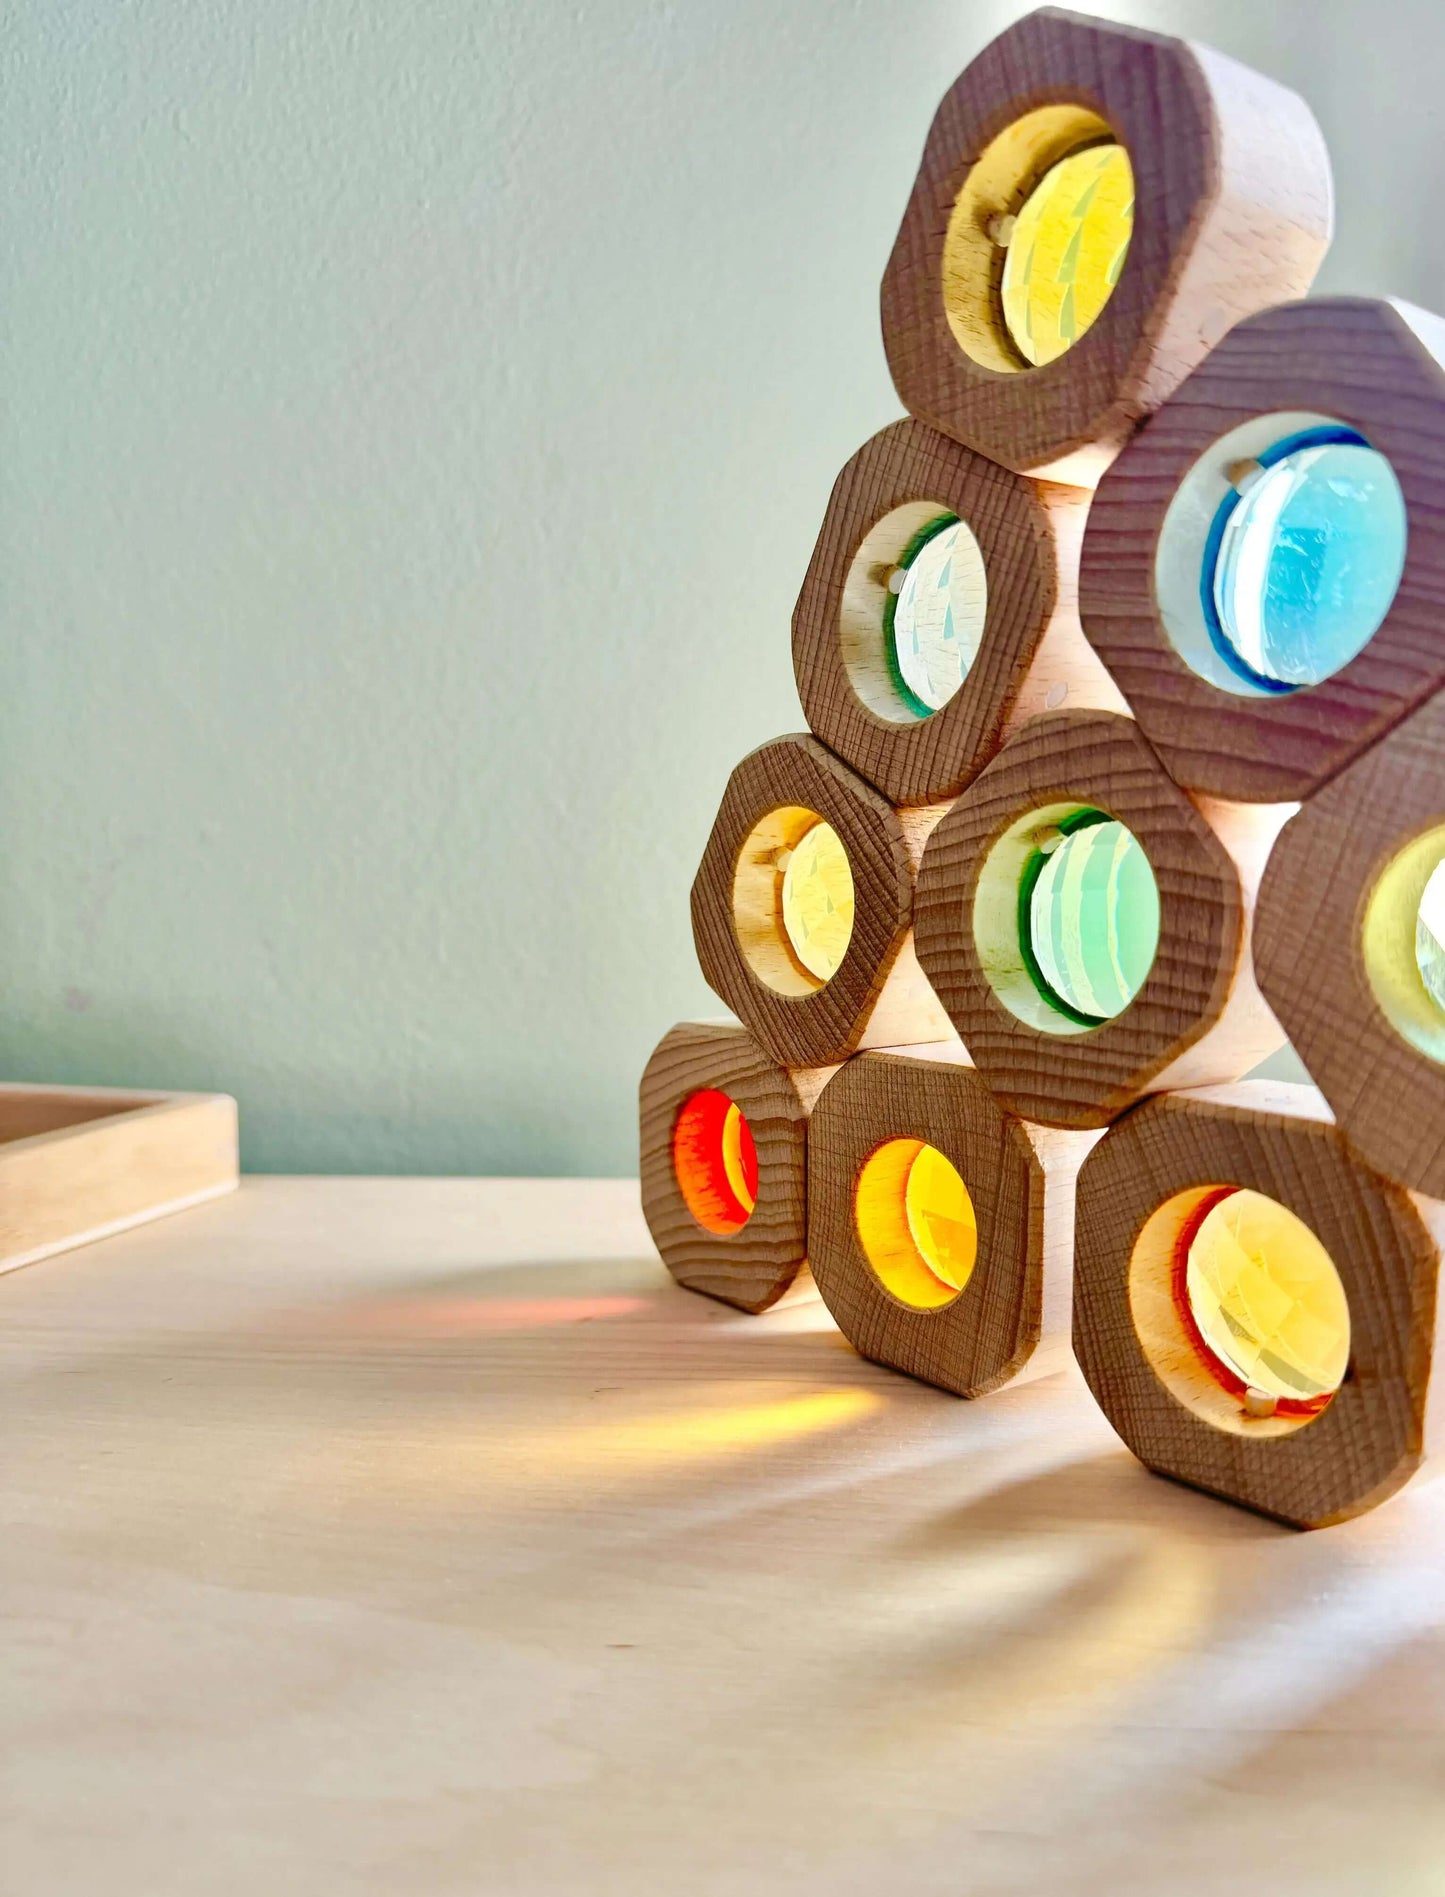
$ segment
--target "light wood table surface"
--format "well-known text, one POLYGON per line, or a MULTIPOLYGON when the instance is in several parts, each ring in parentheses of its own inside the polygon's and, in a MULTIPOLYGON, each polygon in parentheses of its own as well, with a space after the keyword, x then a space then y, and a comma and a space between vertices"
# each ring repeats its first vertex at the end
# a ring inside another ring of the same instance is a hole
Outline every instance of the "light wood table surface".
POLYGON ((630 1182, 250 1180, 239 1195, 0 1280, 0 1580, 4 1580, 0 1885, 7 1897, 209 1897, 210 1893, 479 1897, 813 1897, 1109 1892, 1428 1897, 1445 1888, 1445 1485, 1428 1470, 1372 1518, 1302 1537, 1147 1475, 1124 1452, 1072 1373, 965 1404, 860 1362, 817 1304, 753 1320, 672 1287, 651 1252, 630 1182))

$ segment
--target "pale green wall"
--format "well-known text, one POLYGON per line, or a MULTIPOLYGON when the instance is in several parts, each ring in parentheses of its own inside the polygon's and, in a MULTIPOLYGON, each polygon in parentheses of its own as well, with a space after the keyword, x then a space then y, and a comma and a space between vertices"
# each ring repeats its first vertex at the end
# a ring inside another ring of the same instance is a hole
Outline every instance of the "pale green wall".
MULTIPOLYGON (((289 1169, 620 1171, 632 1167, 634 1075, 666 1025, 711 1003, 691 965, 686 892, 724 776, 744 749, 799 722, 788 660, 787 619, 835 469, 895 409, 876 332, 876 287, 936 96, 1014 7, 792 0, 481 4, 473 0, 20 0, 4 11, 0 165, 8 203, 0 336, 0 1070, 14 1077, 229 1087, 241 1097, 248 1164, 289 1169)), ((1444 303, 1436 2, 1262 5, 1136 6, 1127 17, 1193 30, 1305 89, 1326 125, 1340 172, 1341 238, 1324 284, 1444 303)))

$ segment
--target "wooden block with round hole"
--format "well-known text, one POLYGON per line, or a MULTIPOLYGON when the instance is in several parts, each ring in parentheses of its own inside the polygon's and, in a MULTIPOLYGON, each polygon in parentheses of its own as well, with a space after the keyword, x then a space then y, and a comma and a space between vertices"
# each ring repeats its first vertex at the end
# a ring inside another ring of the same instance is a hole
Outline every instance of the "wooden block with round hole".
POLYGON ((960 796, 929 838, 919 879, 914 920, 920 961, 980 1072, 1008 1109, 1045 1125, 1082 1128, 1105 1126, 1148 1091, 1237 1079, 1282 1044, 1284 1034, 1257 990, 1247 950, 1253 890, 1283 813, 1192 800, 1173 783, 1132 719, 1104 712, 1046 714, 1027 722, 960 796))
POLYGON ((640 1085, 640 1164, 643 1211, 662 1260, 678 1284, 755 1313, 813 1290, 807 1264, 806 1191, 808 1120, 813 1104, 834 1068, 786 1070, 769 1058, 744 1029, 727 1023, 680 1023, 665 1036, 647 1063, 640 1085))
POLYGON ((1420 1192, 1445 1199, 1445 868, 1445 698, 1442 694, 1406 720, 1307 801, 1282 831, 1263 880, 1257 917, 1256 962, 1260 986, 1356 1151, 1375 1169, 1420 1192))
POLYGON ((1236 328, 1141 430, 1103 480, 1093 501, 1083 547, 1079 597, 1084 628, 1173 777, 1187 788, 1218 797, 1259 802, 1305 799, 1445 684, 1445 519, 1445 323, 1407 305, 1358 299, 1322 299, 1262 313, 1236 328))
POLYGON ((1323 1526, 1373 1508, 1407 1481, 1424 1454, 1427 1390, 1435 1337, 1439 1210, 1376 1173, 1355 1154, 1313 1088, 1250 1081, 1234 1087, 1156 1097, 1134 1109, 1106 1134, 1080 1171, 1075 1244, 1074 1349, 1086 1380, 1116 1431, 1141 1462, 1161 1473, 1299 1527, 1323 1526))
POLYGON ((818 1066, 840 1061, 861 1046, 918 1043, 952 1037, 943 1009, 918 966, 912 935, 913 888, 923 844, 944 808, 938 804, 900 812, 812 736, 780 737, 744 757, 729 781, 692 890, 693 931, 700 965, 706 981, 776 1060, 786 1066, 818 1066))
POLYGON ((793 618, 793 663, 805 716, 816 735, 896 805, 926 804, 953 796, 974 776, 1010 728, 1042 709, 1099 707, 1124 711, 1124 699, 1081 633, 1075 575, 1088 500, 1079 490, 1026 480, 913 419, 884 428, 853 457, 838 476, 793 618))
POLYGON ((817 1287, 846 1337, 863 1356, 964 1397, 978 1396, 1022 1375, 1043 1375, 1062 1366, 1068 1355, 1074 1175, 1098 1133, 1064 1133, 1026 1124, 1003 1109, 956 1047, 863 1053, 841 1067, 820 1094, 810 1131, 809 1250, 817 1287))
POLYGON ((1045 8, 1015 23, 985 48, 947 93, 937 111, 882 287, 883 336, 895 387, 913 415, 1018 472, 1091 488, 1135 428, 1241 318, 1307 291, 1331 238, 1332 192, 1328 157, 1315 119, 1297 95, 1212 50, 1154 33, 1045 8))

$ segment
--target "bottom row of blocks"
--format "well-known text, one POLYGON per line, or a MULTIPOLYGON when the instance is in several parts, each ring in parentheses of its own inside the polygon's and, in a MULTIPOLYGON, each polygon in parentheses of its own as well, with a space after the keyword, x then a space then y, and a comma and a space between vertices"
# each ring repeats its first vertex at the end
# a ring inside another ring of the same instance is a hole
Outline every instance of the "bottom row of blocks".
POLYGON ((1368 1510, 1405 1482, 1423 1457, 1444 1208, 1379 1176, 1351 1150, 1314 1089, 1263 1082, 1152 1096, 1102 1133, 1046 1130, 1009 1114, 973 1071, 958 1044, 861 1054, 840 1067, 789 1070, 775 1064, 739 1026, 685 1023, 664 1037, 640 1087, 643 1209, 662 1257, 679 1283, 755 1313, 816 1286, 845 1336, 865 1357, 969 1398, 1062 1366, 1070 1344, 1091 1390, 1124 1443, 1150 1468, 1298 1526, 1320 1526, 1368 1510))

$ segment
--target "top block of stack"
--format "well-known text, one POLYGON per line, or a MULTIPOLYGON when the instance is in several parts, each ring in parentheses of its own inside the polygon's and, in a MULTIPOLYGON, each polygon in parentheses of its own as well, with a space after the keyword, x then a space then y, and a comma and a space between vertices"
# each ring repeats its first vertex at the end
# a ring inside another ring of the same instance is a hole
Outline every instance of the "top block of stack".
POLYGON ((1047 8, 1020 21, 991 43, 954 84, 938 108, 882 287, 883 338, 896 390, 909 412, 984 456, 1020 473, 1091 489, 1131 435, 1238 321, 1307 291, 1331 238, 1331 172, 1322 136, 1307 106, 1293 93, 1208 48, 1047 8))

